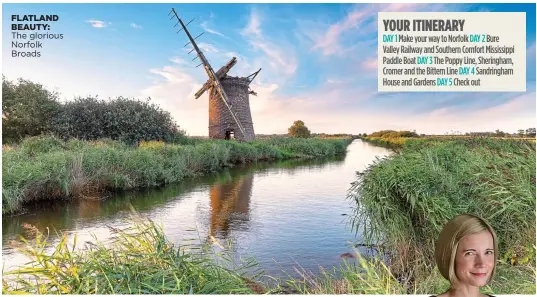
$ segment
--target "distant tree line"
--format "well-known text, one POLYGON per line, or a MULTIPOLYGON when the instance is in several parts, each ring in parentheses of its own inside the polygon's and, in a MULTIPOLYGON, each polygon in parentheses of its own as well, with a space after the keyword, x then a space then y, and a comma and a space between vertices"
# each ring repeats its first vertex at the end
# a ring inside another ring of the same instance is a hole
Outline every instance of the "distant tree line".
POLYGON ((375 132, 369 134, 369 137, 394 138, 403 137, 419 137, 419 135, 414 131, 409 131, 405 130, 401 131, 387 130, 383 130, 375 132))
POLYGON ((72 138, 84 140, 94 140, 104 138, 108 138, 134 144, 141 140, 153 140, 172 141, 179 137, 184 137, 184 133, 173 120, 170 114, 148 100, 144 101, 129 99, 120 97, 106 101, 91 97, 83 98, 79 97, 65 103, 60 103, 58 94, 45 89, 42 85, 20 78, 17 83, 7 80, 3 75, 2 102, 3 143, 15 143, 29 136, 37 136, 43 134, 51 134, 66 140, 72 138))
MULTIPOLYGON (((504 132, 498 129, 493 132, 469 132, 463 133, 456 131, 452 133, 447 133, 444 135, 460 135, 480 137, 536 137, 536 128, 529 128, 527 129, 519 129, 517 133, 509 134, 511 133, 504 132)), ((358 136, 365 137, 369 136, 370 137, 390 138, 405 137, 425 137, 429 135, 425 134, 418 134, 414 131, 408 131, 381 130, 372 133, 368 135, 366 133, 358 134, 358 136)))
POLYGON ((530 128, 526 129, 520 129, 515 133, 511 134, 500 130, 498 128, 496 131, 492 132, 469 132, 464 135, 471 136, 479 136, 500 137, 511 137, 515 136, 524 137, 535 137, 536 135, 536 128, 530 128))

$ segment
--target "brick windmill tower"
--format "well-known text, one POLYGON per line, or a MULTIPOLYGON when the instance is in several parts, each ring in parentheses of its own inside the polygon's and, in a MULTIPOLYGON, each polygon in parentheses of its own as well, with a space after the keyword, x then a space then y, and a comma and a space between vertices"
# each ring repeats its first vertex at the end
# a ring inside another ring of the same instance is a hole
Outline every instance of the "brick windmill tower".
POLYGON ((197 67, 203 65, 208 76, 208 79, 202 87, 196 92, 195 97, 197 100, 205 91, 209 91, 209 137, 215 139, 235 139, 241 141, 251 141, 255 139, 255 136, 249 101, 249 94, 256 95, 256 93, 250 89, 250 85, 261 69, 247 77, 233 77, 226 75, 238 60, 234 56, 227 64, 223 66, 215 73, 213 69, 195 42, 195 40, 204 33, 202 33, 193 39, 182 20, 180 19, 173 7, 170 14, 178 20, 176 26, 180 24, 182 28, 177 33, 184 30, 190 41, 185 46, 192 44, 193 48, 189 53, 196 51, 197 55, 193 60, 198 58, 202 61, 197 67))

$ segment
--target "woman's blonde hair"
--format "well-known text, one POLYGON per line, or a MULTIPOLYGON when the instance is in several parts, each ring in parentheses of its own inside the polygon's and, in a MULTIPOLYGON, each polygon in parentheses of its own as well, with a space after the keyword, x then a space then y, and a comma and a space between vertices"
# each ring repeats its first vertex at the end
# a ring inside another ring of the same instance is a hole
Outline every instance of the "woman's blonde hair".
MULTIPOLYGON (((435 256, 438 268, 442 276, 448 280, 453 286, 458 280, 455 271, 455 258, 459 243, 461 239, 468 235, 479 233, 485 231, 489 231, 492 235, 494 246, 494 263, 496 264, 497 260, 498 246, 496 234, 490 224, 483 219, 477 216, 469 214, 463 214, 455 217, 444 225, 436 245, 435 252, 435 256)), ((487 284, 493 279, 496 268, 495 264, 489 278, 487 284)))

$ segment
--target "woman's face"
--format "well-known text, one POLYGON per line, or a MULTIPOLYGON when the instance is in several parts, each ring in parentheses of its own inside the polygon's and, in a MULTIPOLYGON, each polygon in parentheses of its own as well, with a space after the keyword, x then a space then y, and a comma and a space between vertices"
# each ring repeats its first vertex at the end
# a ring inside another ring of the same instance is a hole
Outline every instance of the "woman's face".
POLYGON ((485 285, 491 274, 495 264, 494 249, 494 245, 493 238, 490 232, 486 231, 464 237, 459 243, 457 250, 455 262, 455 271, 460 283, 473 286, 481 287, 485 285))

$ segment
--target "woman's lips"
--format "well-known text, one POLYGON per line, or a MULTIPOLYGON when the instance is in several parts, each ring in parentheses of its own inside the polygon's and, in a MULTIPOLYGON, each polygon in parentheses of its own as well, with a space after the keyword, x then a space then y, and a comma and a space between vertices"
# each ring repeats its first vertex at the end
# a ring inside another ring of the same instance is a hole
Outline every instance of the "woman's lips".
POLYGON ((472 273, 472 275, 479 277, 483 277, 487 275, 487 273, 472 273))

